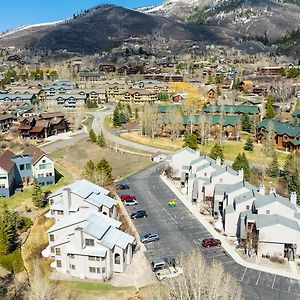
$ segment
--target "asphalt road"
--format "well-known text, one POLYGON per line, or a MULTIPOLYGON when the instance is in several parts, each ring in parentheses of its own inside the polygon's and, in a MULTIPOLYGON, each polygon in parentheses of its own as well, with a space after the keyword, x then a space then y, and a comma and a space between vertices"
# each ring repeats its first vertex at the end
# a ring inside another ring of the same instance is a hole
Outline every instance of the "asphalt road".
POLYGON ((175 257, 195 248, 199 248, 207 262, 218 258, 223 264, 226 270, 236 277, 242 286, 245 299, 255 299, 272 300, 276 299, 289 300, 300 299, 300 282, 296 280, 251 269, 246 268, 236 263, 226 252, 223 248, 203 248, 201 244, 202 239, 210 237, 210 234, 194 216, 189 211, 164 183, 160 179, 158 171, 158 166, 156 165, 142 171, 126 179, 125 182, 129 184, 130 190, 120 191, 120 194, 127 193, 135 195, 139 204, 135 207, 126 207, 130 215, 133 211, 140 210, 147 210, 148 218, 134 220, 134 223, 140 235, 150 232, 156 232, 160 234, 160 239, 159 241, 146 244, 146 255, 150 263, 154 259, 169 257, 175 257), (174 199, 177 201, 177 208, 169 208, 167 202, 174 199))
POLYGON ((112 143, 129 148, 134 149, 137 151, 147 152, 153 154, 158 152, 159 151, 166 154, 170 153, 170 151, 149 146, 140 144, 132 141, 130 141, 119 136, 118 136, 116 132, 114 133, 108 130, 104 127, 104 121, 105 117, 112 114, 113 112, 113 108, 111 105, 107 105, 106 104, 107 108, 106 110, 102 110, 95 112, 90 112, 89 114, 93 116, 94 118, 92 125, 93 130, 98 134, 102 131, 106 139, 110 141, 112 143))

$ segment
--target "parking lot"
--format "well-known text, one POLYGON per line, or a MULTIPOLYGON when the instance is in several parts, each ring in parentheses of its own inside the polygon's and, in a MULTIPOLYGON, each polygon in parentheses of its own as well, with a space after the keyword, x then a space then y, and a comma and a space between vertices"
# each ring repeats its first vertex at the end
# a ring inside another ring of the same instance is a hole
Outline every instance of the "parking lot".
POLYGON ((131 194, 136 196, 139 205, 132 207, 126 207, 129 214, 138 210, 146 210, 148 217, 140 219, 133 220, 134 224, 141 235, 151 232, 159 233, 160 237, 159 241, 146 244, 147 251, 145 253, 150 263, 153 259, 166 258, 173 258, 192 250, 196 248, 200 249, 204 258, 208 261, 218 259, 223 263, 225 270, 234 275, 241 284, 243 288, 244 294, 246 299, 300 299, 300 286, 299 281, 247 268, 236 263, 226 252, 222 247, 216 247, 206 248, 202 247, 201 243, 204 238, 211 237, 210 233, 204 227, 175 196, 169 188, 161 181, 156 167, 151 167, 136 174, 128 178, 125 182, 130 186, 130 190, 119 191, 119 194, 131 194), (177 203, 175 208, 169 207, 168 202, 173 200, 177 203))

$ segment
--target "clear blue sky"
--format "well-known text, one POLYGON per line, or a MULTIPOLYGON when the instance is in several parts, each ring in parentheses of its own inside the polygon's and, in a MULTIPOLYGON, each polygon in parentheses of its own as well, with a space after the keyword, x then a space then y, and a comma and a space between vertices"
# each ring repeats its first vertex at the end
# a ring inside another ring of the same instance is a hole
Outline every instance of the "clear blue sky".
POLYGON ((132 8, 158 4, 164 1, 162 0, 105 0, 107 1, 99 0, 26 0, 0 0, 0 32, 9 29, 15 28, 24 25, 46 22, 56 21, 71 17, 75 13, 80 11, 100 4, 109 3, 132 8))

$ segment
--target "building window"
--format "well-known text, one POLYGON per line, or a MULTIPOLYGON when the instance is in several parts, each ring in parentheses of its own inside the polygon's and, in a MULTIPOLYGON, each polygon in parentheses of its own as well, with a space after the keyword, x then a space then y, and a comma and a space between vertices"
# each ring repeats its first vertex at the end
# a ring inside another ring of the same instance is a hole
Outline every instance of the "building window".
POLYGON ((64 215, 64 212, 62 211, 57 211, 57 214, 60 215, 64 215))
POLYGON ((57 267, 62 267, 62 265, 61 260, 57 260, 56 263, 57 267))
POLYGON ((246 205, 246 210, 250 209, 250 206, 248 205, 246 205))
POLYGON ((26 170, 31 170, 31 164, 26 164, 26 170))
POLYGON ((96 260, 99 261, 100 261, 101 258, 100 257, 96 257, 96 260))
POLYGON ((93 256, 89 256, 88 259, 94 261, 95 261, 95 258, 97 258, 93 256))
POLYGON ((120 264, 120 254, 116 253, 115 256, 115 264, 120 264))
POLYGON ((56 256, 57 255, 61 255, 61 251, 60 248, 56 248, 55 251, 56 256))
POLYGON ((75 254, 71 254, 69 255, 71 259, 74 259, 75 256, 73 255, 75 254))
POLYGON ((102 268, 102 273, 105 273, 105 267, 102 268))
POLYGON ((86 246, 94 246, 94 240, 92 239, 85 239, 85 242, 86 246))
POLYGON ((270 210, 266 210, 266 214, 269 215, 270 214, 270 210))
POLYGON ((219 181, 221 183, 223 183, 223 178, 220 178, 219 181))
POLYGON ((24 164, 20 164, 20 169, 21 171, 25 169, 25 165, 24 164))
POLYGON ((46 160, 44 159, 43 158, 42 163, 46 163, 46 160))
POLYGON ((101 269, 99 268, 97 268, 97 273, 101 273, 101 269))
POLYGON ((39 167, 40 170, 46 169, 50 169, 52 166, 52 164, 50 163, 42 163, 44 164, 40 164, 39 167))
POLYGON ((54 253, 54 247, 51 247, 51 253, 54 253))
POLYGON ((70 264, 70 269, 75 270, 75 265, 70 264))
POLYGON ((89 272, 92 273, 96 273, 96 268, 94 267, 89 267, 89 272))
POLYGON ((50 241, 53 242, 54 240, 54 236, 55 235, 51 234, 49 236, 50 241))
POLYGON ((0 177, 0 179, 7 179, 7 175, 5 174, 1 174, 0 177))

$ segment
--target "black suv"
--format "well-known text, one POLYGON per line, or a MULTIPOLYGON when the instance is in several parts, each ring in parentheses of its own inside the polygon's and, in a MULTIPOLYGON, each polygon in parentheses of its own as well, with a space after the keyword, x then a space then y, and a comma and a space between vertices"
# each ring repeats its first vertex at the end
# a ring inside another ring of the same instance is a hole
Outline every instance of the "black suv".
POLYGON ((147 214, 145 210, 141 210, 136 212, 135 212, 131 214, 131 217, 132 219, 143 218, 147 217, 147 214))

